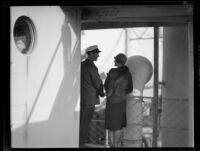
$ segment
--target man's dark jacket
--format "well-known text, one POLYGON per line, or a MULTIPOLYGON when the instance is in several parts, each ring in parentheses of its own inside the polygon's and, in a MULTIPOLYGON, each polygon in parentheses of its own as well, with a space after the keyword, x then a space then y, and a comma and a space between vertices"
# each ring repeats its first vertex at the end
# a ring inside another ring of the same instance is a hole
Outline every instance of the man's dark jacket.
POLYGON ((98 72, 98 69, 92 61, 88 59, 87 59, 81 63, 81 105, 92 105, 99 104, 99 95, 103 97, 104 95, 103 88, 103 84, 98 72))

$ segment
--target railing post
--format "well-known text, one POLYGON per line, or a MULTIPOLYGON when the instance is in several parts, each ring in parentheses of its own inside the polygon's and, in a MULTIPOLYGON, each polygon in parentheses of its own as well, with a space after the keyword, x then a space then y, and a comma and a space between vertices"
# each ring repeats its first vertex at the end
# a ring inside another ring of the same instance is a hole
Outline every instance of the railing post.
POLYGON ((153 91, 154 95, 154 99, 152 99, 153 109, 153 134, 152 147, 157 147, 157 142, 158 130, 158 126, 157 128, 158 124, 158 64, 159 48, 159 27, 154 27, 154 87, 153 91))
POLYGON ((105 143, 106 148, 108 145, 109 147, 108 136, 108 130, 106 130, 105 143))

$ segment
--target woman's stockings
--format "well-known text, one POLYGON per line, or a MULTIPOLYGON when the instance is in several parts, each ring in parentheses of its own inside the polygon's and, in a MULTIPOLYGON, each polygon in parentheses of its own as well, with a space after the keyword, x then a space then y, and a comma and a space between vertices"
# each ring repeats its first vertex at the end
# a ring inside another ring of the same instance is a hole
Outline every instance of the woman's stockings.
POLYGON ((122 130, 117 130, 115 131, 114 132, 114 138, 113 136, 114 140, 114 147, 121 147, 121 142, 122 130))

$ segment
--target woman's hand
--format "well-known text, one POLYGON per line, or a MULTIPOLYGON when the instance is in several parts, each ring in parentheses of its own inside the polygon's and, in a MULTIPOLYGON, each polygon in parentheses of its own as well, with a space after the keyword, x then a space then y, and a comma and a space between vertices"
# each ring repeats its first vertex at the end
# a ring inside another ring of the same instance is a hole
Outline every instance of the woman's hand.
POLYGON ((105 110, 106 102, 106 98, 104 98, 100 103, 99 105, 95 105, 95 112, 99 112, 103 110, 104 108, 105 110))

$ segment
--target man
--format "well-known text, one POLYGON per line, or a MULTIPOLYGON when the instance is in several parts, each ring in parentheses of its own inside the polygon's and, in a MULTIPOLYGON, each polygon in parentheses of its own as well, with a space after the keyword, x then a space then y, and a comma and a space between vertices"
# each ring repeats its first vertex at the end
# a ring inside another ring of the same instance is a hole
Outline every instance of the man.
POLYGON ((103 83, 98 72, 98 69, 94 63, 98 59, 100 50, 99 50, 97 45, 95 45, 88 47, 86 50, 88 57, 86 60, 81 63, 81 103, 80 122, 80 144, 79 142, 80 147, 84 147, 84 144, 87 137, 89 125, 92 119, 92 117, 94 113, 95 108, 95 104, 99 104, 100 103, 99 98, 99 96, 103 97, 105 95, 103 89, 103 83))

